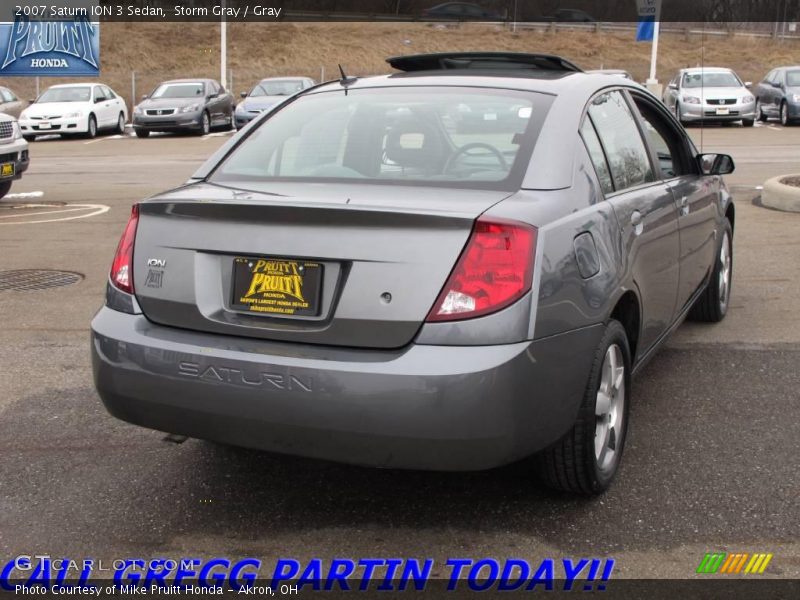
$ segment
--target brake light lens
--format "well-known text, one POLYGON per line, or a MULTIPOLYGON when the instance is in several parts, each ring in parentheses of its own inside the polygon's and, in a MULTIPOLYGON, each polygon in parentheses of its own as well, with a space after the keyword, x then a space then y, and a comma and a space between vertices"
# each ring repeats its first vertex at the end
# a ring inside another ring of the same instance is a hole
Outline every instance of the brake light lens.
POLYGON ((427 322, 436 322, 467 319, 495 312, 515 302, 531 289, 537 233, 536 227, 523 223, 496 219, 481 219, 477 220, 469 239, 456 265, 427 318, 427 322))
POLYGON ((110 276, 112 284, 120 290, 130 294, 134 294, 133 275, 133 262, 134 244, 139 214, 138 203, 132 206, 131 214, 117 248, 112 265, 110 276))

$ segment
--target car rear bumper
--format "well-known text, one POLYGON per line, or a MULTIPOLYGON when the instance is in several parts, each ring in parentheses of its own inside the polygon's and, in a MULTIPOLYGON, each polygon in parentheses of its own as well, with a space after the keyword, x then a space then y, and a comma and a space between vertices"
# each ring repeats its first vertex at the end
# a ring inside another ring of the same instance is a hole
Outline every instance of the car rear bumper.
POLYGON ((373 466, 441 470, 479 470, 505 464, 536 452, 559 439, 574 424, 595 349, 603 326, 590 327, 536 341, 494 346, 430 346, 414 344, 399 350, 360 350, 279 343, 185 331, 150 323, 144 316, 127 314, 103 307, 92 321, 92 354, 95 385, 108 411, 120 419, 152 429, 270 451, 373 466))

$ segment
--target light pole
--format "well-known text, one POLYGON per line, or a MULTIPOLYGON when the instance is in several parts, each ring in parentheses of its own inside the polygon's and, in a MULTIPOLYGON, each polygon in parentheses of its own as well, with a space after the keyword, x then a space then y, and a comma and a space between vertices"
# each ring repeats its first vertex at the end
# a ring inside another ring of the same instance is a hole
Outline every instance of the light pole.
POLYGON ((220 83, 223 87, 227 87, 226 83, 227 77, 227 23, 225 15, 225 0, 221 0, 221 5, 222 10, 221 23, 220 48, 220 83))

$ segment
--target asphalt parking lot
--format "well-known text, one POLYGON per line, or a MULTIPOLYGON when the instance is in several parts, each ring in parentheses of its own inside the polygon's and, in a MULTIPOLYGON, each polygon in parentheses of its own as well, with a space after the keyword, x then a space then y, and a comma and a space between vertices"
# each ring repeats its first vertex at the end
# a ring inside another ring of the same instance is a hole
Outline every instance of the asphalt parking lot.
POLYGON ((184 181, 226 138, 224 134, 205 137, 101 137, 94 140, 43 140, 31 145, 32 167, 0 207, 0 270, 55 269, 78 272, 86 277, 77 284, 37 291, 0 291, 0 556, 44 554, 77 558, 254 556, 268 562, 276 558, 391 556, 432 557, 439 563, 452 556, 542 558, 568 556, 611 556, 617 559, 615 576, 691 578, 706 551, 773 552, 774 557, 765 576, 800 578, 800 473, 797 455, 800 426, 800 324, 797 314, 800 294, 800 215, 769 210, 752 204, 765 178, 799 170, 800 127, 783 128, 772 123, 755 127, 691 127, 690 133, 705 150, 732 153, 738 168, 727 180, 737 199, 733 293, 728 319, 716 326, 685 323, 635 381, 630 435, 620 475, 610 493, 590 501, 548 492, 529 477, 526 464, 475 474, 443 474, 371 470, 229 448, 191 439, 180 445, 164 441, 164 435, 121 423, 106 413, 93 389, 88 346, 88 323, 102 302, 109 264, 133 202, 184 181))

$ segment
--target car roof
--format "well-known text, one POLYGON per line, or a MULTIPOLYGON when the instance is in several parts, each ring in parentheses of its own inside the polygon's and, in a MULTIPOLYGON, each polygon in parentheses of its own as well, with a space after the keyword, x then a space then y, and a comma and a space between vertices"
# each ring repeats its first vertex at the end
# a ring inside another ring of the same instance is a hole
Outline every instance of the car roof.
POLYGON ((50 86, 50 88, 57 88, 80 87, 90 87, 96 85, 107 85, 100 82, 93 83, 78 83, 62 84, 58 84, 50 86))
POLYGON ((730 73, 735 72, 731 69, 722 67, 695 67, 691 68, 685 68, 680 71, 691 74, 698 73, 702 73, 723 72, 730 73))
POLYGON ((307 80, 311 78, 303 76, 277 76, 275 77, 269 77, 259 80, 259 82, 270 81, 290 81, 307 80))
POLYGON ((174 84, 189 83, 207 83, 212 80, 205 78, 183 78, 181 79, 176 79, 164 81, 159 84, 160 85, 174 84))

